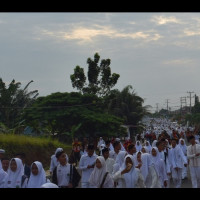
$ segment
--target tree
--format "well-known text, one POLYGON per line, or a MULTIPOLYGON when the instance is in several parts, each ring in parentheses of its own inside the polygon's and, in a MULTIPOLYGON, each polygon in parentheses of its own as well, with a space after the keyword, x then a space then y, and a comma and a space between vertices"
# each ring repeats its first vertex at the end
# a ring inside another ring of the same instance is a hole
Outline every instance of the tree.
POLYGON ((71 74, 70 77, 72 84, 73 88, 77 88, 81 93, 86 94, 94 94, 99 96, 103 96, 108 95, 110 91, 116 84, 120 76, 119 74, 115 73, 111 74, 111 67, 110 69, 111 60, 109 59, 102 59, 99 65, 100 58, 99 54, 95 52, 94 57, 94 59, 88 58, 87 61, 88 67, 88 71, 87 75, 88 83, 86 83, 86 77, 84 71, 84 69, 79 66, 76 66, 74 70, 74 74, 71 74))
POLYGON ((29 126, 39 130, 46 131, 55 137, 59 137, 63 139, 63 135, 73 138, 75 134, 75 136, 88 136, 92 137, 98 132, 105 133, 108 135, 114 135, 120 131, 120 127, 123 123, 123 120, 117 117, 110 114, 104 112, 103 107, 102 99, 92 94, 82 94, 78 92, 64 93, 57 92, 47 96, 43 97, 39 97, 34 103, 31 108, 27 108, 24 115, 25 123, 29 126))
POLYGON ((132 86, 131 85, 127 85, 122 91, 117 90, 117 89, 112 91, 109 96, 108 95, 105 99, 105 104, 108 105, 108 113, 112 114, 118 117, 120 117, 124 119, 126 125, 137 125, 144 115, 149 114, 148 108, 150 107, 148 106, 143 107, 142 104, 144 103, 144 99, 143 99, 139 96, 133 91, 130 90, 132 90, 132 86))
POLYGON ((6 85, 3 81, 1 77, 0 79, 0 122, 10 129, 15 127, 18 126, 23 119, 21 117, 25 108, 31 105, 35 100, 38 95, 38 90, 33 90, 35 91, 28 92, 27 87, 34 81, 30 81, 23 89, 20 89, 21 83, 19 82, 15 82, 14 78, 9 85, 7 88, 6 85))

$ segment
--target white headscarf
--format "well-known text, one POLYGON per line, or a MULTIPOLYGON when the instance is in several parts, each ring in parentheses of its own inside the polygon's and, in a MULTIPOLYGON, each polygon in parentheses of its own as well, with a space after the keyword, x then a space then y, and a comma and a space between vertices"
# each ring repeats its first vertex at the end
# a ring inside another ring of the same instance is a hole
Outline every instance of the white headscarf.
POLYGON ((12 158, 10 161, 8 171, 8 175, 5 182, 5 188, 14 188, 18 187, 21 188, 21 183, 22 177, 24 174, 24 167, 21 159, 17 158, 12 158), (15 160, 17 165, 17 168, 15 172, 12 171, 10 167, 11 165, 12 160, 15 160))
POLYGON ((136 149, 136 151, 141 151, 142 147, 142 146, 139 140, 137 140, 135 145, 136 149), (139 141, 139 145, 137 144, 139 141))
POLYGON ((178 146, 183 150, 184 154, 186 150, 187 152, 187 147, 185 143, 185 141, 185 140, 181 138, 180 140, 179 138, 179 141, 178 146), (183 141, 184 143, 182 146, 181 141, 183 141))
POLYGON ((145 141, 145 145, 146 149, 148 149, 147 153, 150 153, 152 148, 149 141, 147 141, 145 141), (146 142, 148 143, 148 145, 147 147, 146 142))
POLYGON ((159 176, 160 176, 159 173, 160 175, 159 171, 160 165, 160 160, 161 160, 159 152, 157 147, 152 147, 152 150, 154 149, 155 149, 157 154, 155 155, 157 156, 154 156, 152 155, 152 151, 151 152, 151 159, 155 167, 156 171, 158 175, 159 176))
POLYGON ((56 184, 52 183, 47 183, 43 184, 40 188, 59 188, 56 184))
POLYGON ((125 151, 119 151, 119 152, 116 158, 115 164, 113 166, 113 170, 114 174, 116 172, 120 169, 121 166, 122 168, 122 164, 123 166, 125 155, 128 153, 125 151))
POLYGON ((135 168, 135 166, 134 159, 132 155, 128 155, 124 158, 124 162, 123 165, 120 169, 120 171, 123 171, 126 167, 126 159, 129 157, 132 161, 133 166, 132 166, 131 170, 127 173, 124 174, 125 184, 126 182, 126 188, 135 188, 135 186, 137 182, 138 178, 138 174, 135 168))
MULTIPOLYGON (((94 169, 91 174, 89 180, 89 182, 90 184, 95 186, 99 188, 103 180, 105 174, 108 170, 107 169, 106 163, 104 157, 100 156, 99 155, 96 159, 96 160, 98 159, 101 163, 102 167, 100 169, 96 167, 96 163, 94 169)), ((107 177, 104 183, 105 184, 106 184, 106 180, 108 180, 107 177)))
POLYGON ((152 144, 152 148, 155 147, 156 147, 157 140, 154 140, 152 144))
POLYGON ((31 170, 31 174, 28 182, 27 188, 40 188, 42 184, 43 185, 45 182, 46 184, 46 177, 45 170, 44 170, 41 162, 37 161, 36 161, 32 163, 31 168, 32 170, 32 165, 35 164, 36 164, 36 165, 38 169, 38 173, 37 175, 33 175, 32 172, 31 170))
POLYGON ((64 150, 62 149, 64 148, 57 148, 55 152, 55 157, 57 153, 64 150))

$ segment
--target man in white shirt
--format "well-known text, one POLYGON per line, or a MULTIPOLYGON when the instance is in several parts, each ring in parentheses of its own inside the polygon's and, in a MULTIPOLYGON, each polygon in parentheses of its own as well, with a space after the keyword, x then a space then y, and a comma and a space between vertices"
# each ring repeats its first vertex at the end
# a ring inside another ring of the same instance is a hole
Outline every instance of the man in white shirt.
POLYGON ((111 158, 109 158, 109 149, 107 148, 105 148, 102 150, 102 154, 106 162, 107 169, 110 174, 112 174, 113 170, 113 167, 115 163, 115 160, 111 158))
POLYGON ((95 148, 94 149, 94 145, 90 145, 92 144, 88 145, 87 152, 89 152, 85 155, 82 155, 82 156, 79 163, 79 169, 82 170, 81 187, 84 188, 89 188, 89 179, 91 174, 94 169, 95 164, 97 156, 94 152, 95 148))
POLYGON ((134 144, 130 144, 127 149, 128 149, 128 154, 132 155, 134 158, 135 160, 136 155, 136 151, 137 153, 136 148, 134 144))
POLYGON ((57 185, 58 185, 59 188, 73 188, 77 187, 79 182, 81 178, 81 177, 78 172, 74 166, 68 163, 68 161, 66 153, 63 151, 59 151, 58 153, 57 151, 56 158, 58 159, 59 163, 55 168, 53 172, 52 182, 57 185))
POLYGON ((116 158, 121 149, 121 145, 120 141, 115 141, 113 144, 114 150, 109 152, 109 157, 115 160, 116 160, 116 158))
POLYGON ((189 141, 191 145, 187 147, 187 157, 189 160, 189 166, 191 178, 192 183, 192 187, 195 188, 200 188, 200 145, 195 143, 195 138, 194 136, 190 136, 189 139, 189 141))
POLYGON ((171 166, 172 173, 172 177, 174 184, 176 188, 180 188, 181 187, 182 179, 182 172, 183 164, 186 168, 187 166, 187 160, 184 155, 182 149, 177 145, 177 141, 176 139, 172 139, 172 147, 171 151, 172 157, 172 168, 171 166))

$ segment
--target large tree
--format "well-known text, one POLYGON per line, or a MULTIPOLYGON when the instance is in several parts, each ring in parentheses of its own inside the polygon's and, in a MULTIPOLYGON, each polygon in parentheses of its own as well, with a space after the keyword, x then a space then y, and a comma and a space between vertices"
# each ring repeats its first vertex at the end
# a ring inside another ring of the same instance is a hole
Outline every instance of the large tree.
POLYGON ((38 95, 38 90, 36 90, 28 92, 28 86, 34 81, 30 81, 23 89, 19 88, 21 87, 21 83, 19 82, 15 82, 14 78, 9 85, 8 84, 8 88, 5 83, 5 81, 4 83, 1 77, 0 79, 0 122, 4 124, 7 127, 11 129, 14 128, 19 125, 19 124, 22 119, 22 115, 25 108, 31 105, 35 100, 38 95))
POLYGON ((108 94, 109 94, 110 90, 115 86, 120 76, 119 74, 115 73, 111 74, 111 67, 110 69, 111 60, 109 59, 102 59, 100 63, 99 64, 100 58, 99 53, 95 53, 94 55, 94 59, 88 58, 87 61, 88 67, 87 78, 88 82, 86 82, 86 76, 84 72, 84 69, 79 66, 76 66, 74 70, 74 74, 71 74, 70 77, 72 84, 73 88, 77 88, 81 93, 86 94, 86 93, 90 94, 94 94, 100 96, 104 96, 108 94))
POLYGON ((148 108, 150 107, 141 105, 144 103, 144 99, 139 96, 133 91, 130 90, 132 90, 132 86, 131 85, 127 85, 122 91, 117 90, 117 89, 112 91, 109 96, 108 95, 105 99, 105 104, 109 106, 107 106, 108 110, 108 114, 109 113, 122 118, 125 120, 125 124, 128 125, 137 125, 140 120, 147 114, 149 114, 148 108))
POLYGON ((62 93, 58 92, 47 96, 38 98, 31 108, 27 108, 24 117, 26 120, 26 124, 32 127, 36 130, 43 130, 43 132, 47 132, 52 135, 57 134, 58 137, 65 133, 72 136, 77 134, 79 136, 83 136, 87 135, 92 137, 98 132, 102 133, 100 134, 114 135, 120 132, 121 128, 119 127, 123 124, 123 120, 117 117, 107 113, 103 112, 103 106, 102 99, 95 95, 89 94, 83 94, 76 92, 66 93, 62 93))

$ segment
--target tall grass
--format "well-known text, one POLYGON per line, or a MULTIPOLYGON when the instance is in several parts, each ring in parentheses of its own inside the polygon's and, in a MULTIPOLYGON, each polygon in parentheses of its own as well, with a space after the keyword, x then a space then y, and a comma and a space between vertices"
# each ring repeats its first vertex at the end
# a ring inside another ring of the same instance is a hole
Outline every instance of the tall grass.
POLYGON ((51 155, 53 155, 58 147, 62 147, 67 154, 69 155, 71 151, 71 145, 67 145, 62 143, 55 139, 43 137, 35 137, 22 135, 6 134, 0 134, 0 149, 4 149, 6 152, 6 156, 10 157, 8 158, 13 158, 16 153, 20 153, 22 152, 26 154, 26 162, 28 165, 32 165, 30 164, 35 161, 39 161, 42 162, 43 166, 45 169, 49 169, 51 155))

